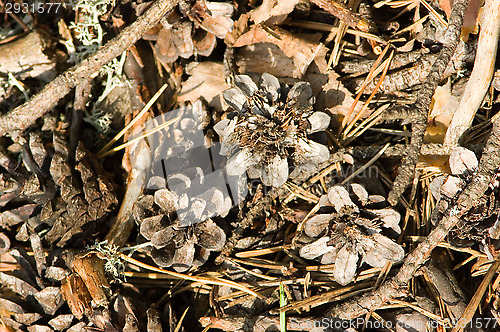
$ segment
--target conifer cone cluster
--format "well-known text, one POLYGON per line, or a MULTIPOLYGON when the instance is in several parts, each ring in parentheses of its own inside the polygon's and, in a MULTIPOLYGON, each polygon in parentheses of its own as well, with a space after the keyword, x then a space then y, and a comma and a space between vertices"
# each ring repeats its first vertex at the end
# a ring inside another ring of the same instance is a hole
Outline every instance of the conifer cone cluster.
POLYGON ((236 75, 234 79, 235 86, 223 92, 223 98, 234 112, 228 114, 226 118, 217 123, 214 128, 218 134, 222 144, 221 153, 230 156, 226 167, 228 175, 236 175, 246 172, 250 178, 260 178, 264 185, 278 187, 284 184, 290 175, 290 169, 298 172, 302 168, 310 169, 327 160, 329 156, 329 152, 326 146, 311 139, 309 135, 323 131, 329 126, 330 118, 326 113, 313 111, 314 97, 309 82, 299 82, 290 87, 280 84, 277 78, 265 72, 261 77, 258 86, 248 75, 236 75))
POLYGON ((343 285, 348 284, 355 276, 358 266, 365 263, 373 267, 382 267, 389 262, 397 262, 403 259, 405 253, 403 248, 387 236, 382 234, 382 228, 391 229, 393 236, 402 232, 399 226, 400 216, 398 212, 388 207, 388 204, 382 196, 369 194, 361 184, 350 184, 350 193, 344 186, 334 185, 328 189, 328 194, 321 197, 320 203, 325 213, 319 213, 304 222, 302 230, 293 240, 301 258, 318 260, 323 264, 335 264, 333 275, 336 281, 343 285))
POLYGON ((71 163, 67 143, 60 137, 54 134, 51 148, 38 134, 32 134, 25 146, 23 153, 23 162, 26 168, 20 165, 16 171, 17 178, 14 182, 12 176, 6 175, 10 180, 4 184, 11 186, 11 191, 16 195, 7 197, 18 207, 0 213, 0 226, 5 229, 17 229, 16 239, 22 241, 28 241, 30 228, 44 234, 42 239, 48 242, 63 246, 76 235, 84 232, 85 228, 96 222, 105 222, 117 203, 113 187, 104 170, 94 157, 85 149, 81 143, 77 146, 74 161, 71 163))

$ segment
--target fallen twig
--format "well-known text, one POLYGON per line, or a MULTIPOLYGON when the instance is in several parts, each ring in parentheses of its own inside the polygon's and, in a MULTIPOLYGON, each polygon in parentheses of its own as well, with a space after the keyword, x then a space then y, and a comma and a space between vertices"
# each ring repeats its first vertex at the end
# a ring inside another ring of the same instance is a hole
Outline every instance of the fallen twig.
POLYGON ((372 293, 366 294, 362 297, 334 307, 330 312, 333 317, 337 317, 343 319, 352 319, 360 316, 378 308, 391 299, 401 296, 401 292, 408 284, 422 264, 429 258, 432 251, 447 235, 450 230, 458 223, 460 219, 468 210, 474 206, 479 199, 485 192, 496 173, 500 164, 500 121, 496 120, 493 124, 493 130, 487 143, 477 171, 472 179, 459 196, 455 204, 450 207, 434 230, 430 233, 426 239, 417 246, 406 258, 398 273, 390 280, 384 283, 379 289, 372 293))
POLYGON ((473 69, 459 105, 455 111, 444 140, 445 147, 452 148, 458 145, 459 140, 462 135, 471 125, 477 111, 481 105, 491 83, 493 76, 498 44, 498 40, 500 35, 500 2, 493 0, 487 0, 484 7, 484 11, 478 45, 478 50, 473 69))
POLYGON ((432 97, 454 52, 458 42, 464 14, 470 0, 461 0, 453 2, 453 8, 450 16, 448 28, 445 37, 445 42, 424 83, 422 89, 418 90, 415 106, 416 113, 415 118, 412 124, 412 135, 410 143, 407 149, 407 153, 402 162, 399 173, 394 182, 393 187, 388 196, 388 202, 392 205, 396 204, 408 185, 410 184, 414 176, 415 170, 427 125, 428 111, 432 97))
POLYGON ((10 112, 0 117, 0 136, 4 136, 18 130, 24 130, 53 108, 59 100, 69 93, 71 89, 75 87, 83 81, 88 79, 103 66, 118 56, 132 46, 145 33, 155 25, 167 13, 172 10, 177 3, 177 0, 158 0, 135 22, 124 30, 93 55, 76 65, 57 77, 43 88, 40 92, 35 95, 27 102, 17 107, 10 112))
POLYGON ((347 25, 353 28, 356 28, 362 31, 367 32, 373 29, 368 22, 363 19, 359 14, 352 11, 348 8, 348 6, 340 2, 333 0, 310 0, 315 4, 331 14, 338 18, 347 25))

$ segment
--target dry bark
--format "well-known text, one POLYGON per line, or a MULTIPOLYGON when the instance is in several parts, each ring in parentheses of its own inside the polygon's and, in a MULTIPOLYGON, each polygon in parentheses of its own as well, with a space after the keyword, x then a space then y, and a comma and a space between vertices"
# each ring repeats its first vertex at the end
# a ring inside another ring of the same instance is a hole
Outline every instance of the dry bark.
POLYGON ((445 38, 447 42, 443 46, 426 79, 421 90, 419 90, 414 107, 416 111, 416 117, 412 125, 412 135, 410 144, 406 156, 403 160, 399 173, 394 182, 393 187, 388 197, 389 203, 393 205, 397 204, 398 200, 412 180, 415 174, 415 170, 427 125, 428 112, 432 97, 455 50, 459 39, 464 13, 470 0, 462 0, 453 2, 453 8, 445 38))

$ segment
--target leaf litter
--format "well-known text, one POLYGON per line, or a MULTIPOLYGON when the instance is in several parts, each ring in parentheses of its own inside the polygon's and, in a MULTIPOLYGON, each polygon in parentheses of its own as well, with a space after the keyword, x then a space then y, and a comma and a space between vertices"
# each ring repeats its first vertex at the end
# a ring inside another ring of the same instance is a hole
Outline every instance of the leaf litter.
MULTIPOLYGON (((77 90, 26 131, 10 132, 0 150, 0 330, 51 331, 107 330, 112 331, 182 331, 219 329, 227 331, 312 330, 324 318, 332 325, 342 317, 358 317, 360 310, 372 310, 361 320, 349 320, 345 331, 360 331, 375 325, 398 331, 456 330, 455 321, 461 317, 474 329, 480 322, 487 331, 496 328, 499 315, 498 274, 499 233, 499 165, 485 177, 485 154, 494 162, 499 146, 489 142, 498 137, 498 84, 493 81, 471 125, 460 140, 460 146, 449 149, 442 145, 470 75, 472 62, 483 56, 477 44, 485 23, 482 3, 470 1, 456 50, 426 110, 423 145, 434 153, 419 156, 411 185, 396 202, 386 200, 413 140, 407 140, 417 128, 413 105, 442 49, 449 43, 446 25, 454 19, 450 2, 383 1, 357 4, 331 1, 274 1, 223 2, 198 0, 191 2, 180 1, 166 16, 143 31, 144 36, 117 61, 92 78, 90 94, 82 97, 77 90), (463 194, 480 181, 485 189, 468 211, 458 211, 463 194), (443 227, 443 220, 456 216, 459 221, 435 243, 428 243, 443 227), (396 294, 385 293, 393 280, 407 280, 396 285, 396 294), (129 96, 130 102, 111 103, 120 96, 129 96), (428 257, 424 255, 425 245, 436 247, 428 257), (411 267, 418 273, 400 276, 411 267), (120 133, 124 123, 133 123, 120 133)), ((8 59, 0 59, 0 103, 5 114, 21 103, 55 76, 70 67, 68 60, 82 59, 143 14, 152 3, 79 0, 78 6, 62 5, 56 20, 35 13, 17 12, 1 18, 0 45, 8 54, 25 45, 29 54, 42 54, 48 59, 45 70, 37 59, 23 59, 23 73, 8 59), (42 42, 47 34, 65 43, 65 48, 42 42), (93 27, 78 31, 94 12, 93 27), (38 33, 40 42, 26 42, 38 33)))

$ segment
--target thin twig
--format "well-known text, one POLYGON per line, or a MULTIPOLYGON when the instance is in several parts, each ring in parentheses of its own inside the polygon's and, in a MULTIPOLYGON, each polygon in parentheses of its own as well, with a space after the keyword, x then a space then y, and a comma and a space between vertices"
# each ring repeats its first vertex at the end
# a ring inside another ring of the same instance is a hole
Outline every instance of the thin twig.
POLYGON ((452 330, 451 332, 463 331, 464 329, 471 321, 473 317, 481 302, 481 300, 486 292, 500 266, 500 256, 495 261, 489 268, 487 273, 483 279, 480 285, 476 291, 472 299, 465 309, 465 310, 458 320, 458 322, 452 330))
POLYGON ((65 72, 46 85, 40 92, 35 95, 27 102, 17 107, 10 112, 0 117, 0 136, 4 136, 15 131, 24 130, 49 111, 66 95, 75 87, 83 81, 90 78, 106 64, 121 54, 133 45, 145 33, 158 23, 163 16, 173 9, 177 2, 176 0, 158 0, 135 22, 124 30, 93 55, 65 72))
POLYGON ((491 83, 493 76, 494 69, 500 32, 500 7, 498 1, 492 0, 487 0, 483 12, 488 14, 483 15, 478 45, 478 51, 472 72, 460 102, 455 111, 444 140, 444 145, 450 149, 458 145, 460 137, 471 125, 477 111, 481 105, 491 83))
POLYGON ((448 208, 444 216, 434 230, 405 259, 404 263, 396 275, 390 280, 386 282, 377 290, 352 301, 334 307, 330 312, 333 317, 337 317, 343 319, 352 319, 360 316, 381 307, 386 302, 401 295, 401 294, 422 264, 426 262, 434 248, 444 239, 452 228, 457 225, 460 220, 476 203, 486 191, 490 183, 496 175, 500 162, 500 122, 498 119, 493 125, 493 130, 487 143, 477 171, 471 180, 462 192, 457 199, 456 203, 448 208))
POLYGON ((424 83, 422 89, 418 91, 415 105, 416 113, 416 118, 412 125, 412 135, 410 143, 407 149, 408 152, 402 162, 399 173, 394 182, 393 187, 388 196, 388 202, 392 205, 397 204, 398 200, 412 180, 415 174, 415 170, 427 125, 428 112, 432 97, 455 50, 459 39, 464 13, 470 0, 458 0, 453 3, 453 8, 450 16, 448 28, 445 35, 445 42, 424 83))
POLYGON ((326 11, 338 18, 347 25, 353 28, 356 28, 364 32, 368 32, 373 29, 368 22, 362 18, 359 14, 354 12, 348 8, 348 6, 343 3, 339 2, 335 0, 310 0, 315 4, 326 11))

